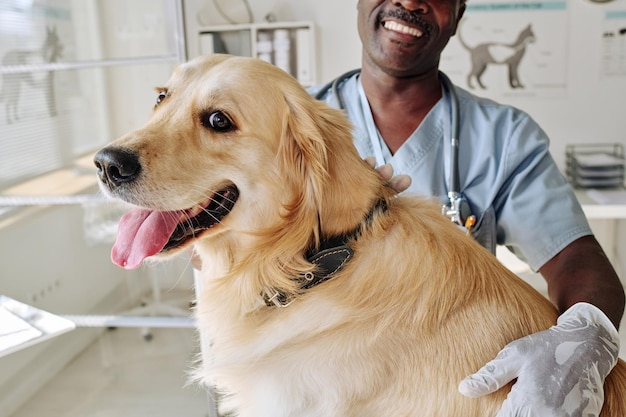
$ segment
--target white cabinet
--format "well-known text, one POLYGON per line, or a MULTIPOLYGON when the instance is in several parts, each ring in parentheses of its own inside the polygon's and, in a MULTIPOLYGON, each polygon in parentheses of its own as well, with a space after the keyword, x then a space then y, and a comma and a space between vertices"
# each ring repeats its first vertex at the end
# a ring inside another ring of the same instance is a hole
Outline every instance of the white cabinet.
POLYGON ((189 59, 202 54, 219 53, 226 53, 235 55, 255 57, 268 61, 290 73, 306 87, 316 84, 315 40, 314 25, 310 22, 275 22, 273 23, 259 23, 216 26, 199 26, 187 27, 187 54, 189 59))

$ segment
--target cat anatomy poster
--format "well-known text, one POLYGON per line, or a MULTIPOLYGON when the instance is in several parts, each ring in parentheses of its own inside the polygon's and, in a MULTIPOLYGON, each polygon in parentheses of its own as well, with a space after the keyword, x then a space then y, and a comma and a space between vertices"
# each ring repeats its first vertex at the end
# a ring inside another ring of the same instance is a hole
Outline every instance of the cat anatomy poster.
POLYGON ((475 92, 493 97, 503 96, 560 97, 565 95, 567 78, 568 10, 566 1, 495 1, 473 0, 467 4, 467 9, 455 36, 451 40, 442 56, 441 67, 456 84, 475 92))

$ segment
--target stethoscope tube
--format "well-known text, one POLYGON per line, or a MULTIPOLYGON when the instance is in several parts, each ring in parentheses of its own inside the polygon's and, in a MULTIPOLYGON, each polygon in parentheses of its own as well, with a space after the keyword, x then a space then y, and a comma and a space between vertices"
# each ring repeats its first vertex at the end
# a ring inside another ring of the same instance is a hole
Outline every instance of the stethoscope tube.
POLYGON ((315 98, 319 100, 323 100, 330 90, 332 94, 332 98, 334 101, 333 105, 338 109, 345 110, 345 104, 338 91, 338 86, 349 79, 355 75, 360 73, 362 69, 353 69, 341 75, 335 79, 331 81, 325 85, 316 93, 315 98))
POLYGON ((439 74, 442 84, 449 94, 451 102, 450 108, 451 112, 451 133, 450 144, 451 148, 450 159, 450 169, 449 188, 450 192, 460 193, 460 183, 458 165, 459 143, 459 101, 455 89, 447 75, 440 71, 439 74))

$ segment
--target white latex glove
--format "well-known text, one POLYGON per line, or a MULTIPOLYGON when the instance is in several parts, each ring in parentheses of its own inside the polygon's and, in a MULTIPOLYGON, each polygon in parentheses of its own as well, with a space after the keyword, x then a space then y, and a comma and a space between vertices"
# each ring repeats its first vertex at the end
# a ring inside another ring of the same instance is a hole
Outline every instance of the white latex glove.
POLYGON ((496 417, 551 417, 598 416, 604 401, 603 383, 606 377, 617 362, 619 351, 619 336, 615 327, 600 309, 588 303, 577 303, 559 317, 556 325, 547 330, 530 335, 510 343, 495 358, 476 373, 465 378, 459 385, 459 392, 469 397, 478 397, 494 392, 518 377, 496 417))

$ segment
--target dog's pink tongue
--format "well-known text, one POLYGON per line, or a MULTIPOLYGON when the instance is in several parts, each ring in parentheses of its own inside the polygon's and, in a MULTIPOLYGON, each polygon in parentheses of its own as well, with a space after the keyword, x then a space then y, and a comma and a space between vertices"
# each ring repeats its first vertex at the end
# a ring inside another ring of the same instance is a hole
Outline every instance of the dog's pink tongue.
POLYGON ((118 265, 126 269, 133 269, 138 267, 144 259, 161 251, 168 241, 175 229, 183 212, 163 212, 140 209, 134 209, 124 215, 119 222, 117 237, 111 253, 111 259, 118 265))

